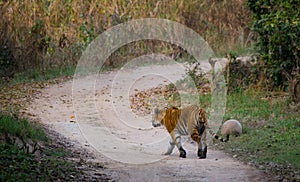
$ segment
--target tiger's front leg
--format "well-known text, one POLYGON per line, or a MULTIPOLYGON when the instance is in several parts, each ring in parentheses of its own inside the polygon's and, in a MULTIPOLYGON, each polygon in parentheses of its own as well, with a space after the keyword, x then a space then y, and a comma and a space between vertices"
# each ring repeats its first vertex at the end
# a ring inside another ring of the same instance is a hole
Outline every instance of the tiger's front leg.
POLYGON ((177 147, 179 151, 180 155, 179 156, 183 158, 186 158, 186 152, 183 148, 181 144, 181 138, 180 134, 176 133, 176 131, 172 131, 170 134, 172 139, 173 139, 173 141, 177 147))
POLYGON ((170 155, 172 152, 175 146, 175 143, 172 138, 171 138, 169 142, 169 146, 168 147, 167 152, 164 153, 164 155, 170 155))

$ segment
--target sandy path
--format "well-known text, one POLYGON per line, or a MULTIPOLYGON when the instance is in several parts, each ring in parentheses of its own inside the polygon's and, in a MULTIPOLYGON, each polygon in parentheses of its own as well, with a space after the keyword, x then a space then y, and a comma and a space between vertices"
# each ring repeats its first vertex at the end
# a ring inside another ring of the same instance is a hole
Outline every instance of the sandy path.
POLYGON ((232 158, 220 151, 216 151, 209 148, 208 153, 208 158, 203 160, 197 159, 196 152, 196 144, 185 138, 183 145, 187 152, 187 158, 183 159, 179 158, 176 149, 170 157, 162 156, 161 153, 166 150, 168 142, 168 135, 163 128, 152 128, 150 121, 150 116, 142 117, 137 116, 131 111, 128 97, 135 92, 157 86, 159 84, 165 84, 170 82, 174 82, 182 77, 182 68, 175 65, 154 65, 143 67, 124 69, 117 72, 104 73, 96 76, 91 76, 75 80, 52 86, 43 90, 39 98, 35 100, 27 110, 41 120, 41 122, 73 141, 76 146, 88 149, 96 156, 95 161, 104 163, 113 179, 124 181, 264 181, 268 180, 263 173, 232 158), (71 87, 74 82, 75 87, 71 87))

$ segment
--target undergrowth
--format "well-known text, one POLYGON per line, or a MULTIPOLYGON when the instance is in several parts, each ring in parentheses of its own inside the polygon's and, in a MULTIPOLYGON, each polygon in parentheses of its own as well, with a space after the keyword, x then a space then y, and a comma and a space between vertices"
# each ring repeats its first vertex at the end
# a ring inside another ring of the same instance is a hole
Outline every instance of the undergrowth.
POLYGON ((66 156, 66 154, 62 154, 61 156, 55 156, 53 151, 50 152, 48 156, 38 157, 23 150, 20 150, 17 146, 5 143, 1 143, 0 146, 0 181, 40 181, 59 180, 66 179, 70 180, 77 176, 80 172, 77 171, 74 164, 63 159, 62 157, 66 156))
POLYGON ((0 117, 0 181, 42 181, 71 180, 82 173, 76 168, 76 164, 65 159, 70 155, 63 148, 49 148, 49 142, 43 129, 36 124, 32 124, 24 119, 19 119, 15 117, 1 114, 0 117), (19 143, 20 140, 26 142, 26 146, 34 147, 39 146, 37 150, 27 150, 24 144, 19 143), (45 147, 41 147, 42 144, 45 147))
POLYGON ((46 135, 43 131, 38 125, 34 125, 28 122, 27 120, 23 119, 16 119, 18 118, 12 116, 0 114, 0 132, 3 134, 7 134, 15 136, 19 138, 28 139, 30 139, 36 141, 45 141, 47 140, 47 136, 46 135))

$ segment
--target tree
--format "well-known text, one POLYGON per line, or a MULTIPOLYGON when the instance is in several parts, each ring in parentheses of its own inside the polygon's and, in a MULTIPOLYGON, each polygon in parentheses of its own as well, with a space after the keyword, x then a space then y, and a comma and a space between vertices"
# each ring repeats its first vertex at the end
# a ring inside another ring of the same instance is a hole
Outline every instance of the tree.
POLYGON ((264 61, 267 68, 266 72, 268 77, 272 80, 272 87, 285 86, 287 82, 290 90, 297 90, 300 84, 299 74, 300 42, 300 0, 249 0, 246 2, 253 14, 253 29, 258 35, 258 42, 257 47, 262 56, 262 60, 264 61))

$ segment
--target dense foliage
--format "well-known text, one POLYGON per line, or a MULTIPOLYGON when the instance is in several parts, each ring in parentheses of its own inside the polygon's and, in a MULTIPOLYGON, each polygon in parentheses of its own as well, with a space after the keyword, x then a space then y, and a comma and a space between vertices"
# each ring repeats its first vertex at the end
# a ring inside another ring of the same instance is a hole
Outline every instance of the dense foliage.
POLYGON ((266 72, 268 76, 272 81, 272 86, 286 86, 287 81, 294 77, 299 77, 300 39, 300 1, 296 0, 248 0, 248 5, 253 14, 253 30, 259 35, 258 46, 259 50, 262 55, 262 58, 266 64, 267 68, 266 72))

